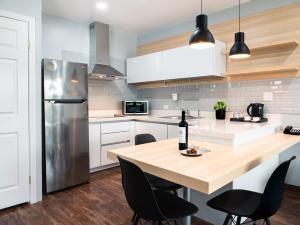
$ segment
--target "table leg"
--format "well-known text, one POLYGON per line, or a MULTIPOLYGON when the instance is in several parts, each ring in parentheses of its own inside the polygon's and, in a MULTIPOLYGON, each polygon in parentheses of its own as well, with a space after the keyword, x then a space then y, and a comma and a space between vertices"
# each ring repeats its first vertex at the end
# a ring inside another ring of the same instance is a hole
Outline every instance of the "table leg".
MULTIPOLYGON (((183 190, 183 199, 189 202, 190 202, 191 198, 191 189, 190 189, 186 187, 184 187, 183 190)), ((189 217, 185 217, 183 220, 183 224, 186 225, 191 225, 191 216, 187 216, 189 217)))

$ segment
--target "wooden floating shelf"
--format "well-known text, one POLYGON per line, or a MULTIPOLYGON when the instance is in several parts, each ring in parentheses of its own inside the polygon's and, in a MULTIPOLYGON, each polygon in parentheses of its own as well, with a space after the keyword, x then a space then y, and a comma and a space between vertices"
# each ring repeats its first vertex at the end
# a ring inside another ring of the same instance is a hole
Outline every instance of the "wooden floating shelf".
MULTIPOLYGON (((251 47, 250 46, 250 51, 252 52, 266 50, 277 50, 290 48, 295 47, 299 45, 299 42, 296 40, 285 40, 287 41, 283 41, 273 42, 266 45, 262 45, 262 44, 251 47)), ((225 53, 225 54, 229 54, 230 50, 226 50, 225 53)))
POLYGON ((252 75, 266 74, 275 73, 283 73, 292 72, 296 72, 300 69, 296 67, 291 67, 283 66, 281 67, 272 67, 263 69, 259 69, 243 71, 231 72, 225 73, 226 76, 235 76, 252 75))

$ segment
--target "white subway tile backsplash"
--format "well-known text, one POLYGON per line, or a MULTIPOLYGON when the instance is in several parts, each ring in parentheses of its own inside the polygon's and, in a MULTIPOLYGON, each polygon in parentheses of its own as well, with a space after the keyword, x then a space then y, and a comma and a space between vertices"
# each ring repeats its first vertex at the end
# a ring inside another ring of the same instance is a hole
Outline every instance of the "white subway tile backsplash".
POLYGON ((137 99, 146 99, 151 101, 151 108, 155 110, 161 110, 164 104, 169 104, 169 109, 176 110, 183 108, 187 108, 191 110, 195 110, 199 108, 200 110, 211 111, 214 104, 217 100, 223 100, 227 102, 231 111, 235 111, 244 112, 248 105, 253 102, 261 102, 265 104, 266 109, 266 113, 277 113, 300 114, 300 78, 289 78, 285 79, 280 79, 272 80, 232 82, 223 84, 203 84, 187 85, 165 88, 159 88, 139 90, 137 92, 137 99), (178 93, 178 104, 174 104, 174 101, 171 100, 171 94, 174 92, 178 93), (269 92, 268 96, 273 95, 273 101, 268 98, 264 100, 264 92, 269 92))

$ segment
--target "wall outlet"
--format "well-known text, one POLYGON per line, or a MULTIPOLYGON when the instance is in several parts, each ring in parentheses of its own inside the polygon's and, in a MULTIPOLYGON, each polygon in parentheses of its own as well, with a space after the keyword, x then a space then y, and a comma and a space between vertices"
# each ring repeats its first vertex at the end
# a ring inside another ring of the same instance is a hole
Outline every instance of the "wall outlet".
POLYGON ((272 101, 273 99, 273 92, 265 92, 264 91, 263 96, 264 101, 272 101))
POLYGON ((170 109, 169 108, 168 105, 163 105, 163 109, 166 110, 170 109))

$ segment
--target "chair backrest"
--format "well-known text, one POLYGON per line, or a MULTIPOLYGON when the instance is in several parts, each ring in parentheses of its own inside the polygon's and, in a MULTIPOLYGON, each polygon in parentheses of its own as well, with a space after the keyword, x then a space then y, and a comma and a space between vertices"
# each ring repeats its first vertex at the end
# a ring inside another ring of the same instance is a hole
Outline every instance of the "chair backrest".
POLYGON ((151 187, 147 178, 144 173, 139 167, 132 163, 119 157, 118 158, 120 163, 122 175, 122 183, 125 194, 126 199, 129 205, 134 212, 139 216, 144 219, 157 221, 158 220, 164 219, 164 217, 160 210, 158 205, 153 191, 151 187))
POLYGON ((147 143, 156 142, 156 140, 154 136, 150 134, 139 134, 135 136, 135 145, 145 144, 147 143))
POLYGON ((295 159, 297 157, 293 156, 292 158, 280 164, 275 170, 272 174, 267 183, 263 194, 262 197, 261 203, 259 208, 258 211, 267 218, 272 216, 277 212, 281 205, 283 197, 284 187, 286 177, 291 161, 295 159))

